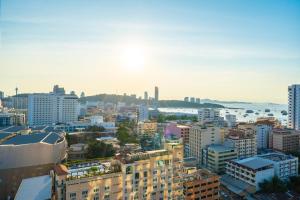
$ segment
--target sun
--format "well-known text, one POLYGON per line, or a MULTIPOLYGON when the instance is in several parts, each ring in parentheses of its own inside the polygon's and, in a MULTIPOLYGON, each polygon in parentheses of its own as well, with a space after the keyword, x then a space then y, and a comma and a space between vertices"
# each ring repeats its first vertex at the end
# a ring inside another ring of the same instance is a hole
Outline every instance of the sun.
POLYGON ((127 45, 123 47, 121 51, 121 57, 120 62, 121 60, 121 66, 127 70, 134 71, 141 70, 144 68, 145 64, 145 51, 143 47, 139 45, 127 45))

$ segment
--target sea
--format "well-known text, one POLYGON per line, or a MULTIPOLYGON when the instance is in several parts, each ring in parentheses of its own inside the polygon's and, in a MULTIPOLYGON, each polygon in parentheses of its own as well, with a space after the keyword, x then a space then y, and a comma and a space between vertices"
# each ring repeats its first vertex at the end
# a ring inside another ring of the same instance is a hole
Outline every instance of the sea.
MULTIPOLYGON (((220 115, 223 117, 228 114, 232 114, 237 116, 236 117, 238 122, 255 122, 257 118, 262 117, 270 117, 270 116, 274 117, 280 121, 281 121, 282 125, 287 125, 287 122, 288 116, 281 113, 283 111, 287 111, 288 109, 288 105, 283 104, 265 103, 217 103, 224 106, 226 108, 219 109, 220 111, 220 115), (249 112, 253 111, 253 113, 247 113, 247 111, 249 112)), ((186 108, 158 108, 159 111, 163 113, 169 114, 180 115, 197 115, 198 109, 186 108)))

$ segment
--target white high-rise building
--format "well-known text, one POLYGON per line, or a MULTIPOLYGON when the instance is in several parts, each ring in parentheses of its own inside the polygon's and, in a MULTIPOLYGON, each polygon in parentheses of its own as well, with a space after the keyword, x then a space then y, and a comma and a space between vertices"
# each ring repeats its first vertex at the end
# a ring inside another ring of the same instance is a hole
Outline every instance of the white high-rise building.
POLYGON ((206 108, 203 108, 198 110, 198 121, 203 124, 203 123, 212 122, 218 121, 220 118, 220 112, 218 110, 206 108))
POLYGON ((228 125, 228 127, 232 128, 232 127, 236 126, 236 115, 230 114, 226 114, 225 118, 228 125))
POLYGON ((28 97, 28 124, 32 126, 35 125, 45 125, 59 123, 64 123, 76 121, 78 120, 78 97, 75 95, 65 95, 50 93, 46 94, 30 94, 28 97))
POLYGON ((293 129, 300 130, 300 84, 296 84, 298 85, 293 85, 289 86, 288 91, 289 94, 288 99, 288 127, 293 129))
POLYGON ((149 118, 149 113, 148 106, 144 105, 140 105, 138 108, 138 121, 139 121, 143 122, 148 120, 149 118))

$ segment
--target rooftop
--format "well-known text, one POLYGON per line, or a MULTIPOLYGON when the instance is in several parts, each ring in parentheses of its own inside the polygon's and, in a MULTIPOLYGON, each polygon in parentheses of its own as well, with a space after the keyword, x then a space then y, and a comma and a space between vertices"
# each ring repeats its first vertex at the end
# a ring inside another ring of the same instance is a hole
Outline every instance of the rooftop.
MULTIPOLYGON (((60 134, 53 132, 49 132, 51 133, 33 133, 21 135, 21 134, 16 135, 12 137, 8 138, 1 143, 0 144, 1 145, 20 145, 36 143, 42 142, 50 144, 54 144, 64 139, 63 138, 63 137, 59 135, 60 134)), ((1 132, 0 134, 1 136, 1 132)))
POLYGON ((234 161, 232 162, 238 163, 238 164, 254 170, 255 170, 269 166, 273 164, 272 161, 267 160, 259 157, 249 157, 251 158, 241 159, 243 160, 234 161))
POLYGON ((259 157, 269 160, 276 162, 284 161, 287 160, 293 159, 297 158, 291 155, 287 155, 282 153, 269 153, 267 154, 259 155, 259 157))
POLYGON ((67 178, 72 180, 73 179, 79 179, 89 177, 98 176, 106 174, 116 173, 121 172, 121 166, 119 162, 115 160, 107 161, 103 161, 94 160, 96 161, 91 161, 83 162, 71 165, 72 166, 67 167, 64 165, 56 165, 54 169, 55 173, 60 176, 61 175, 67 175, 67 178))
POLYGON ((219 144, 211 144, 213 145, 209 145, 208 148, 209 149, 211 149, 218 152, 221 152, 234 150, 234 148, 229 147, 219 144))
POLYGON ((31 178, 23 179, 19 188, 16 195, 15 200, 21 200, 25 199, 36 200, 46 200, 51 199, 51 177, 48 175, 44 176, 40 176, 31 178))

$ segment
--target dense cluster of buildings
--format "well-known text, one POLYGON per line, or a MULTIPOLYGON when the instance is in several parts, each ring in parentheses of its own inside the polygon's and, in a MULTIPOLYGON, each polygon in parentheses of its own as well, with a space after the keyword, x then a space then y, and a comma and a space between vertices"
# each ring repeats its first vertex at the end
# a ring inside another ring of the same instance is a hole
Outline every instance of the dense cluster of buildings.
MULTIPOLYGON (((67 200, 90 199, 96 200, 107 199, 133 200, 138 199, 197 199, 216 200, 221 198, 226 199, 221 190, 221 186, 240 196, 245 197, 260 190, 260 183, 266 180, 270 180, 275 176, 286 182, 293 176, 298 176, 298 158, 290 154, 300 151, 300 111, 300 85, 289 86, 289 95, 288 126, 284 127, 278 120, 273 117, 258 118, 255 122, 239 122, 234 114, 221 115, 220 110, 212 108, 200 108, 196 115, 197 121, 188 119, 159 121, 157 116, 159 103, 159 88, 155 87, 153 98, 149 97, 148 92, 144 92, 144 97, 139 105, 129 105, 123 102, 80 102, 74 91, 67 95, 64 89, 56 85, 51 93, 33 94, 17 94, 11 98, 10 103, 5 99, 4 94, 0 92, 0 99, 4 99, 5 105, 1 107, 0 120, 0 199, 50 199, 67 200), (112 146, 116 153, 113 157, 102 159, 86 159, 89 148, 88 142, 83 140, 90 130, 95 136, 95 140, 112 146), (118 123, 130 123, 132 127, 126 127, 137 142, 121 144, 117 135, 118 123), (77 143, 68 145, 66 135, 77 135, 77 143), (36 190, 32 191, 31 186, 35 186, 36 190)), ((200 99, 192 97, 183 100, 200 104, 200 99)))

